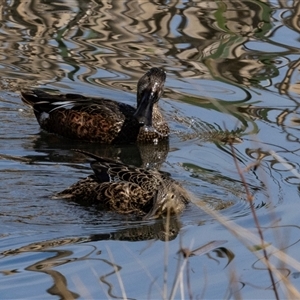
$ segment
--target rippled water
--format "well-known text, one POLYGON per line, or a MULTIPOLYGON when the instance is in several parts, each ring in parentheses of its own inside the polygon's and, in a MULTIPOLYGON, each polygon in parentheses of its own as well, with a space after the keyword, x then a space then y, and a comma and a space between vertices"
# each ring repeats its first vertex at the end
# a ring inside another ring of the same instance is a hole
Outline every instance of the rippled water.
MULTIPOLYGON (((249 169, 243 175, 254 198, 254 205, 267 241, 280 248, 298 260, 299 210, 299 80, 300 50, 298 13, 300 4, 296 1, 138 1, 134 0, 120 1, 2 1, 0 21, 0 112, 2 121, 0 129, 0 180, 2 195, 0 199, 0 293, 2 299, 63 299, 150 298, 199 298, 216 299, 237 297, 238 293, 244 298, 274 298, 268 273, 261 262, 226 229, 197 206, 204 201, 206 205, 256 234, 255 226, 243 184, 234 164, 231 146, 221 141, 225 131, 231 131, 236 140, 234 151, 241 169, 249 169), (35 87, 105 97, 134 105, 137 79, 152 66, 162 67, 168 72, 164 97, 160 102, 165 115, 171 125, 172 133, 169 143, 156 145, 104 146, 68 141, 41 131, 31 110, 22 103, 19 94, 20 89, 35 87), (74 147, 139 166, 155 167, 168 172, 195 196, 195 200, 178 219, 172 219, 170 225, 170 242, 164 242, 168 226, 163 220, 143 221, 97 210, 63 200, 51 199, 52 195, 91 173, 87 159, 73 152, 74 147), (196 249, 207 244, 206 250, 191 257, 183 272, 177 271, 182 262, 180 248, 196 249), (269 153, 271 149, 287 161, 287 166, 279 162, 269 153), (182 274, 178 290, 173 290, 178 274, 182 274), (261 164, 256 168, 247 168, 258 159, 261 164), (233 273, 237 283, 231 283, 233 273)), ((295 270, 287 266, 282 272, 299 289, 299 279, 295 270)))

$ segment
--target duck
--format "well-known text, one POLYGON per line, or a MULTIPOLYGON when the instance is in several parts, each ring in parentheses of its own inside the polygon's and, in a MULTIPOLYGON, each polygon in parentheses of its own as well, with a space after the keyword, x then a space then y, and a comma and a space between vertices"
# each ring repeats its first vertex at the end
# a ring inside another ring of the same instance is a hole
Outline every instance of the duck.
POLYGON ((152 142, 156 143, 161 140, 168 138, 170 130, 168 124, 165 120, 158 106, 158 102, 163 93, 166 77, 166 73, 160 68, 153 67, 144 74, 139 80, 137 86, 137 107, 103 98, 90 97, 74 94, 52 94, 37 89, 21 91, 21 98, 24 103, 32 107, 37 120, 41 128, 47 132, 56 134, 70 139, 91 142, 110 144, 119 144, 141 142, 152 142))
POLYGON ((53 196, 54 199, 66 199, 86 206, 93 205, 100 209, 114 212, 125 215, 133 215, 141 217, 144 219, 155 219, 169 215, 179 215, 185 208, 189 202, 189 193, 178 182, 171 178, 169 173, 152 169, 146 169, 124 164, 120 162, 98 156, 86 151, 76 149, 75 151, 83 154, 93 159, 90 165, 94 173, 85 178, 80 180, 69 187, 53 196))

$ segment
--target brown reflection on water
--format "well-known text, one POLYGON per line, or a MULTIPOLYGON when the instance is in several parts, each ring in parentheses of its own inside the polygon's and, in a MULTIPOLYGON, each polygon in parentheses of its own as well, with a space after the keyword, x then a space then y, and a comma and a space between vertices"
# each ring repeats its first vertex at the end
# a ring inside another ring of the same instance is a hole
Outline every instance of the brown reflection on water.
POLYGON ((264 63, 262 59, 263 53, 258 54, 257 52, 248 50, 246 44, 250 41, 267 33, 271 26, 271 19, 270 8, 266 4, 255 1, 225 1, 226 9, 223 9, 220 20, 215 20, 218 25, 217 29, 221 29, 224 33, 221 39, 212 44, 208 45, 207 48, 200 51, 204 53, 203 60, 205 64, 210 71, 213 77, 219 80, 224 80, 228 82, 248 86, 258 83, 257 76, 259 73, 260 78, 266 77, 268 78, 274 76, 273 68, 271 68, 264 63))
MULTIPOLYGON (((84 294, 88 289, 80 281, 78 276, 83 277, 81 272, 77 274, 78 271, 72 271, 72 276, 64 276, 64 272, 70 272, 73 263, 82 263, 85 261, 93 262, 89 269, 84 272, 94 272, 93 268, 96 264, 100 263, 102 267, 97 269, 99 280, 107 286, 107 292, 109 296, 113 298, 117 297, 114 285, 110 277, 121 271, 123 267, 114 263, 110 249, 106 247, 107 252, 109 252, 109 260, 105 257, 97 257, 102 254, 102 250, 99 251, 96 242, 106 241, 110 240, 134 242, 159 239, 164 242, 172 241, 176 238, 181 226, 180 222, 175 218, 171 218, 168 222, 162 221, 158 221, 153 224, 144 225, 100 234, 96 234, 86 237, 78 237, 50 240, 32 243, 16 249, 10 249, 0 253, 2 262, 7 258, 33 252, 36 253, 53 254, 52 256, 43 259, 39 259, 34 263, 24 268, 27 271, 43 273, 51 277, 53 284, 47 291, 49 294, 58 296, 62 299, 75 299, 81 296, 70 289, 71 281, 76 284, 76 290, 80 293, 84 294), (84 254, 73 253, 71 245, 76 245, 75 250, 84 249, 84 254), (113 271, 106 271, 102 264, 106 265, 106 268, 113 271), (88 247, 83 248, 78 246, 83 244, 88 247)), ((19 272, 16 270, 6 270, 0 269, 0 273, 4 275, 12 275, 19 272)), ((203 254, 216 248, 218 245, 206 249, 203 254)), ((92 297, 87 293, 88 298, 92 297)), ((106 244, 101 244, 104 248, 106 244)), ((126 265, 126 260, 122 262, 126 265)), ((199 253, 194 255, 201 255, 199 253)), ((99 286, 95 288, 98 290, 99 286)))
POLYGON ((286 1, 282 1, 281 6, 282 9, 291 9, 291 15, 287 17, 285 23, 289 26, 294 30, 298 32, 300 32, 300 23, 299 19, 300 9, 300 2, 297 1, 293 1, 291 6, 288 6, 288 4, 286 1))
POLYGON ((67 286, 67 281, 66 277, 59 272, 52 269, 60 265, 66 264, 71 261, 68 257, 72 255, 72 251, 62 250, 64 251, 56 250, 49 251, 56 254, 53 257, 42 260, 35 263, 24 269, 29 271, 45 273, 51 277, 53 281, 53 285, 46 291, 52 295, 60 296, 61 299, 75 299, 79 297, 79 295, 69 290, 67 286))
POLYGON ((92 241, 115 240, 136 242, 139 241, 153 240, 169 241, 175 239, 182 225, 176 217, 172 217, 169 221, 163 219, 149 224, 143 224, 139 225, 140 222, 131 227, 127 225, 127 228, 123 229, 109 231, 105 233, 95 234, 91 235, 87 237, 73 237, 67 238, 42 241, 29 244, 16 249, 12 249, 6 250, 0 253, 2 258, 7 256, 16 255, 28 252, 43 251, 48 251, 55 247, 60 247, 74 244, 78 244, 87 243, 92 241))
MULTIPOLYGON (((148 276, 148 280, 144 281, 142 285, 145 294, 150 292, 154 285, 160 289, 161 281, 151 276, 152 269, 146 270, 139 265, 139 258, 149 246, 143 247, 139 254, 133 253, 124 245, 119 245, 117 248, 102 242, 111 239, 134 241, 134 242, 141 241, 141 231, 137 236, 133 238, 136 229, 131 235, 128 231, 126 235, 129 239, 120 232, 114 235, 95 235, 85 238, 71 238, 43 241, 45 242, 38 242, 12 250, 8 250, 1 253, 2 262, 11 256, 21 256, 15 260, 22 261, 22 254, 24 254, 23 263, 26 263, 26 254, 32 253, 36 253, 38 258, 35 262, 23 268, 29 273, 16 270, 0 270, 3 275, 17 275, 21 273, 30 278, 30 272, 38 273, 42 273, 46 275, 40 283, 49 286, 49 278, 52 285, 46 290, 49 294, 58 296, 62 299, 75 299, 81 297, 94 298, 97 291, 98 297, 102 297, 101 288, 112 298, 118 298, 117 294, 120 293, 118 287, 122 281, 126 281, 126 274, 131 275, 134 270, 139 272, 139 276, 143 277, 145 272, 148 276), (120 251, 120 247, 125 251, 124 255, 117 257, 118 264, 115 262, 114 255, 120 251), (93 287, 85 286, 87 281, 91 280, 91 274, 96 280, 93 287), (84 273, 81 270, 83 264, 85 266, 84 273), (41 255, 46 258, 40 259, 41 255), (130 254, 134 254, 132 258, 130 254)), ((178 264, 177 272, 168 274, 170 282, 179 278, 184 279, 189 286, 189 277, 193 277, 193 264, 197 259, 197 257, 206 255, 208 261, 227 267, 235 257, 234 253, 228 248, 219 247, 228 241, 224 240, 214 240, 204 244, 199 240, 199 246, 195 249, 184 248, 175 244, 169 245, 176 248, 172 250, 177 259, 172 264, 178 264), (187 267, 186 272, 180 274, 180 269, 187 262, 187 267)), ((159 256, 157 249, 154 249, 154 256, 159 256)), ((18 287, 18 279, 15 278, 15 288, 18 287)), ((125 286, 125 290, 128 290, 128 286, 125 286)), ((167 241, 171 239, 164 237, 167 241)), ((148 233, 146 238, 149 238, 148 233)))
POLYGON ((26 86, 49 81, 59 81, 66 76, 72 79, 76 75, 81 80, 102 85, 115 86, 122 89, 133 90, 137 80, 145 69, 152 65, 164 66, 180 77, 199 77, 204 78, 217 77, 225 78, 231 82, 250 85, 256 74, 265 73, 265 76, 272 76, 271 71, 256 54, 247 52, 243 45, 252 38, 265 34, 270 28, 270 9, 266 4, 255 1, 207 1, 203 2, 191 1, 180 5, 179 1, 169 1, 166 5, 165 1, 80 1, 72 4, 54 3, 35 0, 25 2, 16 0, 11 7, 7 2, 3 6, 2 22, 7 25, 4 28, 5 43, 3 39, 2 61, 5 66, 7 88, 17 89, 11 78, 26 86), (98 69, 111 70, 110 74, 104 72, 100 77, 97 72, 98 69), (26 79, 16 74, 27 74, 26 79), (119 74, 125 74, 130 78, 125 78, 119 74), (18 70, 12 70, 10 66, 14 66, 18 70))
MULTIPOLYGON (((259 73, 261 78, 262 69, 267 67, 257 55, 248 51, 243 46, 247 41, 267 34, 271 27, 271 8, 265 3, 254 1, 191 1, 182 5, 177 1, 169 1, 166 5, 165 1, 84 1, 69 3, 54 3, 35 0, 25 2, 16 0, 12 6, 7 3, 3 4, 1 21, 6 25, 4 29, 6 40, 3 59, 14 65, 18 65, 25 71, 32 72, 32 76, 38 76, 46 80, 63 77, 60 62, 74 67, 73 73, 82 63, 89 68, 79 75, 85 80, 95 74, 97 68, 117 71, 128 74, 136 80, 142 72, 137 74, 143 65, 156 64, 168 66, 172 63, 172 68, 190 67, 180 73, 182 77, 208 74, 208 70, 201 63, 201 59, 220 58, 219 62, 215 59, 216 67, 207 66, 213 75, 225 58, 234 68, 227 77, 222 71, 220 75, 244 84, 250 84, 253 75, 259 73), (11 50, 18 51, 19 57, 9 55, 11 50), (240 79, 235 78, 236 73, 240 73, 240 79)), ((293 29, 298 30, 297 22, 291 22, 293 29)), ((111 81, 111 85, 117 84, 111 81)))
POLYGON ((20 158, 4 156, 0 154, 0 158, 8 158, 16 161, 33 162, 37 160, 42 161, 46 161, 66 163, 81 163, 89 161, 87 157, 74 151, 74 149, 84 150, 102 157, 120 161, 125 164, 137 166, 138 167, 159 169, 165 161, 169 150, 169 141, 162 141, 156 144, 147 144, 145 143, 125 145, 101 145, 100 148, 98 144, 80 143, 76 141, 66 140, 62 143, 63 138, 43 132, 38 136, 29 142, 29 143, 24 145, 24 149, 35 149, 36 154, 20 158), (35 155, 40 153, 42 156, 35 155))

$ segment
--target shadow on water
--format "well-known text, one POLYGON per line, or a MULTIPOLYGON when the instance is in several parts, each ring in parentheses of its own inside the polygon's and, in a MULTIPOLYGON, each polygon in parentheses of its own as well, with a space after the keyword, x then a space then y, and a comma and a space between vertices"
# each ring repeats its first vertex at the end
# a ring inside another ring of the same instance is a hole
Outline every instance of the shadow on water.
POLYGON ((106 145, 92 144, 75 141, 65 140, 62 144, 62 138, 57 136, 42 132, 35 140, 28 145, 24 145, 24 148, 30 148, 34 149, 36 153, 40 153, 43 155, 36 157, 25 157, 33 162, 36 160, 41 162, 43 161, 67 163, 81 163, 85 161, 84 156, 77 153, 72 149, 85 150, 99 156, 109 158, 120 161, 125 164, 133 165, 138 167, 151 168, 155 168, 159 169, 167 157, 169 150, 169 141, 162 141, 157 144, 142 144, 120 145, 106 145))

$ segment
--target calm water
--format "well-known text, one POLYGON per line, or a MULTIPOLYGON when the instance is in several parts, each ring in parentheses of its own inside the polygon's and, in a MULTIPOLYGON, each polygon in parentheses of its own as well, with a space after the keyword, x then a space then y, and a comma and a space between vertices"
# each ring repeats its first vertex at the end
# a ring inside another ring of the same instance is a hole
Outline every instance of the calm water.
MULTIPOLYGON (((0 299, 95 299, 126 298, 135 299, 180 298, 207 299, 236 298, 239 292, 242 298, 274 298, 268 273, 262 263, 226 229, 197 206, 201 202, 256 234, 255 227, 243 185, 234 164, 230 145, 218 142, 217 136, 226 129, 235 132, 242 141, 233 146, 241 168, 245 169, 258 159, 262 162, 257 169, 250 168, 244 175, 254 199, 254 205, 267 241, 300 261, 299 249, 299 161, 300 87, 299 83, 300 47, 299 1, 199 1, 136 0, 114 1, 75 1, 71 0, 49 1, 18 1, 2 1, 0 8, 0 87, 0 111, 2 123, 0 129, 0 185, 2 193, 0 200, 0 299), (152 66, 163 67, 167 73, 166 87, 161 106, 173 130, 169 144, 145 146, 137 145, 114 147, 73 142, 41 132, 32 111, 20 101, 19 90, 33 87, 105 97, 134 105, 137 79, 152 66), (72 148, 78 148, 140 166, 155 167, 168 172, 196 197, 195 205, 190 205, 178 220, 171 219, 171 242, 165 242, 166 224, 162 221, 141 221, 95 210, 62 200, 50 199, 52 195, 91 173, 87 159, 73 152, 72 148), (178 252, 181 247, 192 250, 208 244, 207 250, 190 258, 183 272, 178 271, 183 262, 178 252), (288 162, 288 169, 269 154, 271 149, 288 162), (178 289, 173 289, 180 273, 178 289), (237 281, 232 285, 232 273, 237 281)), ((300 290, 299 271, 281 264, 282 273, 300 290)), ((279 288, 280 296, 284 297, 284 292, 279 288)))

